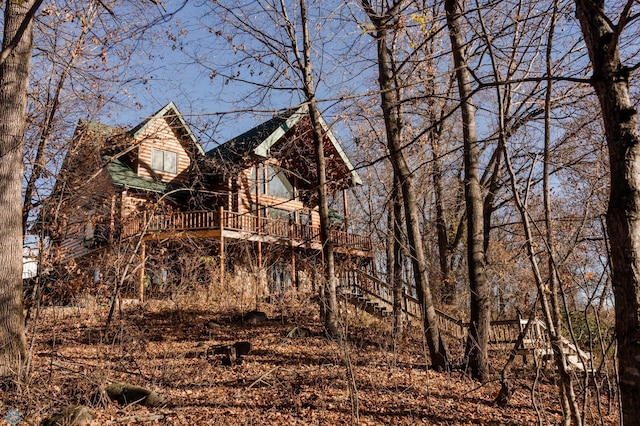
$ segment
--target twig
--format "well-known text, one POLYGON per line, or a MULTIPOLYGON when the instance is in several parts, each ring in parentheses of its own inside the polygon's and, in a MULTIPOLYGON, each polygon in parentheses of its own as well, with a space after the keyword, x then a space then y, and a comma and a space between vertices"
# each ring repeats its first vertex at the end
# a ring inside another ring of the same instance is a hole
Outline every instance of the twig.
POLYGON ((264 374, 257 379, 246 388, 246 390, 251 389, 252 387, 260 382, 267 384, 270 384, 263 380, 265 377, 269 375, 281 367, 277 366, 275 367, 264 374))
POLYGON ((127 423, 132 423, 149 422, 159 420, 163 420, 166 416, 162 414, 149 414, 147 415, 136 415, 123 417, 103 423, 105 425, 109 425, 127 423))

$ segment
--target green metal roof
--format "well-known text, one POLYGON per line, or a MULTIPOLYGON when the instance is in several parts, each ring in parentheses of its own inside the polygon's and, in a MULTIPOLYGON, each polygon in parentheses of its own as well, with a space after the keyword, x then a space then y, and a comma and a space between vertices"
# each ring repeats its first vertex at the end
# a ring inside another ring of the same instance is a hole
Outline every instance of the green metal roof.
POLYGON ((102 156, 102 160, 105 162, 105 166, 114 184, 126 187, 145 190, 162 193, 166 191, 167 187, 166 183, 165 183, 148 178, 139 176, 129 167, 118 159, 107 156, 102 156))
MULTIPOLYGON (((248 154, 252 154, 268 158, 270 148, 298 123, 302 117, 308 114, 308 108, 306 104, 292 109, 261 124, 213 149, 207 152, 206 156, 211 159, 235 162, 248 154)), ((352 177, 352 182, 357 185, 361 185, 362 181, 346 154, 322 117, 320 117, 321 124, 329 139, 348 169, 352 177)))
POLYGON ((263 151, 258 149, 269 137, 279 130, 284 134, 297 122, 297 117, 294 123, 287 123, 292 116, 299 110, 297 109, 291 109, 282 114, 271 119, 228 141, 212 149, 206 153, 206 156, 213 159, 219 159, 229 161, 233 161, 241 159, 247 154, 251 153, 261 155, 255 150, 263 151))

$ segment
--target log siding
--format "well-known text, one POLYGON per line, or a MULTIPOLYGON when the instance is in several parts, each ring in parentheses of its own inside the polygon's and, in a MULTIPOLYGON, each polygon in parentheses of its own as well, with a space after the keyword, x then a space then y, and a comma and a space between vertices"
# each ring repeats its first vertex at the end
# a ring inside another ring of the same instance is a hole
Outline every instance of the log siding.
POLYGON ((138 138, 140 143, 137 166, 137 176, 155 179, 166 182, 186 183, 187 177, 185 172, 189 169, 191 162, 190 157, 173 130, 165 120, 155 120, 138 138), (153 149, 157 149, 176 153, 176 173, 171 173, 160 170, 154 170, 152 166, 153 149))

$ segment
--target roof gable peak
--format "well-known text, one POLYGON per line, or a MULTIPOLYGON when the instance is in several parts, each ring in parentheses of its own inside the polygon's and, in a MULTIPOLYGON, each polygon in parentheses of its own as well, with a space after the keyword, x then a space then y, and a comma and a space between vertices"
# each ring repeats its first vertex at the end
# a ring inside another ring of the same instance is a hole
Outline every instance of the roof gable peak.
POLYGON ((130 130, 129 134, 135 139, 146 130, 156 119, 165 119, 172 120, 175 124, 177 121, 177 126, 182 128, 190 143, 197 148, 199 155, 205 155, 205 152, 187 123, 173 101, 171 102, 130 130))

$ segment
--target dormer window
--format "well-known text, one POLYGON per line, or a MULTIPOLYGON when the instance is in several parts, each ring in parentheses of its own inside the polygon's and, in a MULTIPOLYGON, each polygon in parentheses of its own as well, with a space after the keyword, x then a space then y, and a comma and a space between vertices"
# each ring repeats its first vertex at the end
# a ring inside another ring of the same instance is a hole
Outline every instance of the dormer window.
POLYGON ((175 152, 154 148, 152 150, 152 169, 159 172, 164 172, 173 174, 177 174, 177 153, 175 152))

